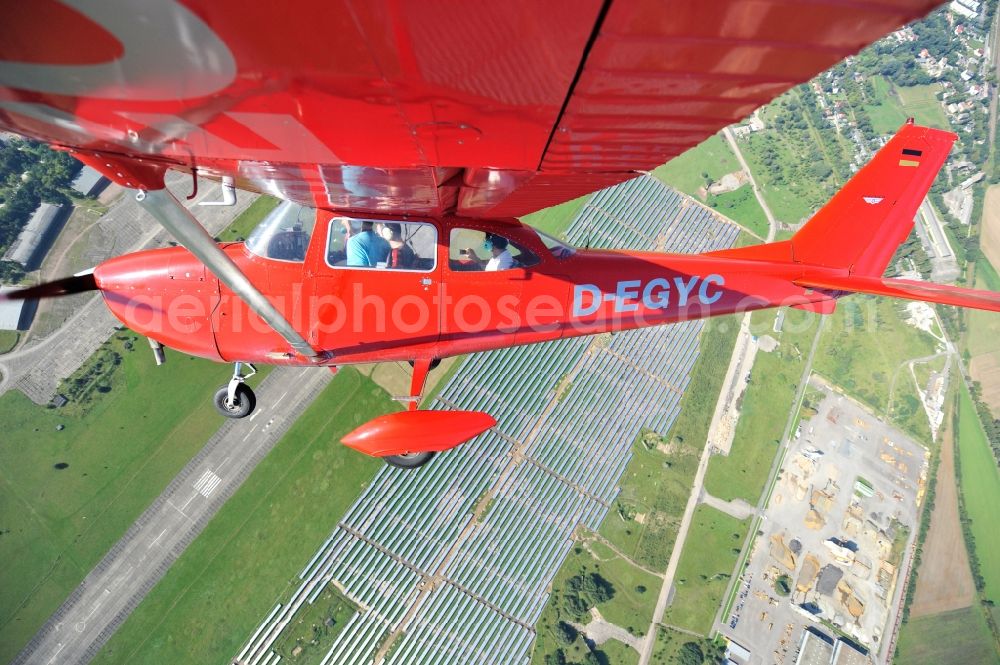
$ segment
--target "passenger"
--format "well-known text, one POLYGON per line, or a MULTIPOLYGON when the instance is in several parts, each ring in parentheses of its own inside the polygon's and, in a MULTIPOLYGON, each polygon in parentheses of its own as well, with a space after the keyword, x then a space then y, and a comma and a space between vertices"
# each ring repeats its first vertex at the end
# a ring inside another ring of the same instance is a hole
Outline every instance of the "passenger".
POLYGON ((381 229, 381 236, 389 243, 390 251, 387 261, 387 267, 395 269, 413 269, 415 262, 415 254, 413 250, 402 238, 401 227, 400 223, 385 223, 381 229))
POLYGON ((364 220, 360 232, 351 235, 346 246, 346 266, 351 267, 376 267, 380 264, 384 265, 390 252, 389 243, 373 231, 374 222, 364 220))
MULTIPOLYGON (((491 253, 491 258, 485 262, 484 271, 493 271, 504 270, 512 268, 514 264, 514 260, 508 249, 508 241, 504 237, 491 234, 486 234, 486 238, 482 247, 491 253)), ((465 251, 470 259, 482 265, 483 261, 471 247, 465 251)))

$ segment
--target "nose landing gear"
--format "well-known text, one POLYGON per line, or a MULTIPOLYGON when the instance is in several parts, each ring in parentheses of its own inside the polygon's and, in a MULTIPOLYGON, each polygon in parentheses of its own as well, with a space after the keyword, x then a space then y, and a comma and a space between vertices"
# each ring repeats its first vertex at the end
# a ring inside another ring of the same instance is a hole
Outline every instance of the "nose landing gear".
POLYGON ((242 373, 244 363, 236 362, 234 366, 234 373, 228 384, 219 388, 214 395, 213 403, 217 411, 223 416, 236 419, 248 416, 254 411, 256 404, 256 397, 251 388, 245 384, 245 380, 256 373, 256 368, 250 363, 245 364, 249 369, 249 373, 245 377, 242 373))

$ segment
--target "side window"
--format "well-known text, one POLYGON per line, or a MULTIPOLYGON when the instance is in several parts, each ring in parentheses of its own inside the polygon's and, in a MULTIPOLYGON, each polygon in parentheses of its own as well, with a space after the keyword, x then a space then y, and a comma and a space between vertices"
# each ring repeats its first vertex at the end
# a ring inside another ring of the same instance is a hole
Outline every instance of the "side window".
POLYGON ((420 222, 402 222, 356 219, 343 217, 331 219, 327 248, 327 262, 330 267, 419 271, 424 272, 433 270, 436 264, 437 248, 437 230, 434 225, 420 222))
POLYGON ((502 235, 469 228, 453 228, 450 235, 449 252, 449 267, 455 271, 495 271, 530 267, 539 263, 539 258, 531 251, 518 245, 502 235))

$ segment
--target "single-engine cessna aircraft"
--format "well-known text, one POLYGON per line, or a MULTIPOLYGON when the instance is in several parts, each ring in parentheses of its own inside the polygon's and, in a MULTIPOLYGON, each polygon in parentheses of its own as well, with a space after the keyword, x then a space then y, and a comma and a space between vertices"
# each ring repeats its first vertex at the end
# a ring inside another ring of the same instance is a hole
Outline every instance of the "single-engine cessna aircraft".
POLYGON ((22 299, 97 289, 115 316, 155 345, 235 365, 234 377, 215 396, 217 407, 232 418, 249 415, 256 400, 242 379, 246 363, 337 367, 353 363, 408 360, 414 367, 408 410, 375 418, 343 439, 345 444, 400 466, 418 467, 433 454, 466 441, 496 424, 487 413, 417 410, 427 372, 444 356, 780 306, 830 313, 843 294, 858 292, 1000 311, 1000 295, 881 276, 957 137, 908 122, 791 240, 694 256, 576 249, 520 223, 517 217, 628 179, 671 158, 937 4, 930 0, 529 0, 446 2, 415 0, 301 0, 290 5, 224 0, 138 0, 124 5, 86 0, 37 0, 6 7, 4 37, 0 42, 0 127, 63 148, 127 189, 183 246, 114 257, 87 274, 27 289, 22 299), (285 200, 243 243, 217 244, 163 183, 169 168, 221 180, 231 203, 235 186, 285 200))

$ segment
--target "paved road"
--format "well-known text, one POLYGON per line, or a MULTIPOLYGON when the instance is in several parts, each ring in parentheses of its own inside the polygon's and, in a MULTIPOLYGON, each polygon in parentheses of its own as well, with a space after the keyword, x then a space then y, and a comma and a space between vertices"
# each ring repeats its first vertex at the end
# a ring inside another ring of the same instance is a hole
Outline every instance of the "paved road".
MULTIPOLYGON (((693 484, 678 531, 677 538, 673 547, 650 625, 646 632, 640 652, 639 665, 648 665, 655 643, 656 626, 661 622, 669 600, 674 578, 689 529, 693 515, 703 491, 704 477, 714 448, 706 442, 697 469, 693 484)), ((725 399, 725 393, 720 393, 720 399, 725 399)))
MULTIPOLYGON (((113 332, 118 322, 104 305, 99 295, 69 297, 82 299, 77 313, 55 332, 13 353, 0 356, 0 395, 15 387, 23 392, 36 403, 44 406, 53 398, 61 381, 79 368, 113 332)), ((126 193, 101 220, 100 225, 105 228, 112 241, 106 248, 106 256, 97 257, 99 260, 145 247, 164 245, 169 237, 152 218, 143 211, 130 193, 126 193)), ((255 195, 239 192, 236 206, 224 207, 195 208, 195 214, 212 234, 218 233, 255 199, 255 195)), ((221 197, 219 184, 203 181, 197 198, 186 204, 190 207, 202 200, 215 200, 221 197)), ((184 201, 184 191, 190 186, 189 178, 178 174, 170 178, 171 189, 184 201)))
POLYGON ((762 208, 765 214, 769 224, 769 228, 766 241, 773 243, 777 228, 777 222, 767 204, 758 186, 748 165, 745 160, 729 127, 726 127, 723 132, 730 146, 734 152, 741 166, 749 178, 754 194, 762 208))
POLYGON ((132 526, 13 661, 14 665, 31 664, 46 665, 83 664, 90 661, 231 495, 332 378, 332 373, 322 368, 278 368, 261 383, 257 391, 260 398, 257 412, 244 420, 225 420, 218 431, 132 526))
POLYGON ((729 501, 725 501, 709 494, 703 490, 700 498, 700 502, 729 515, 739 520, 743 520, 755 515, 757 511, 755 508, 742 499, 737 499, 729 501))

